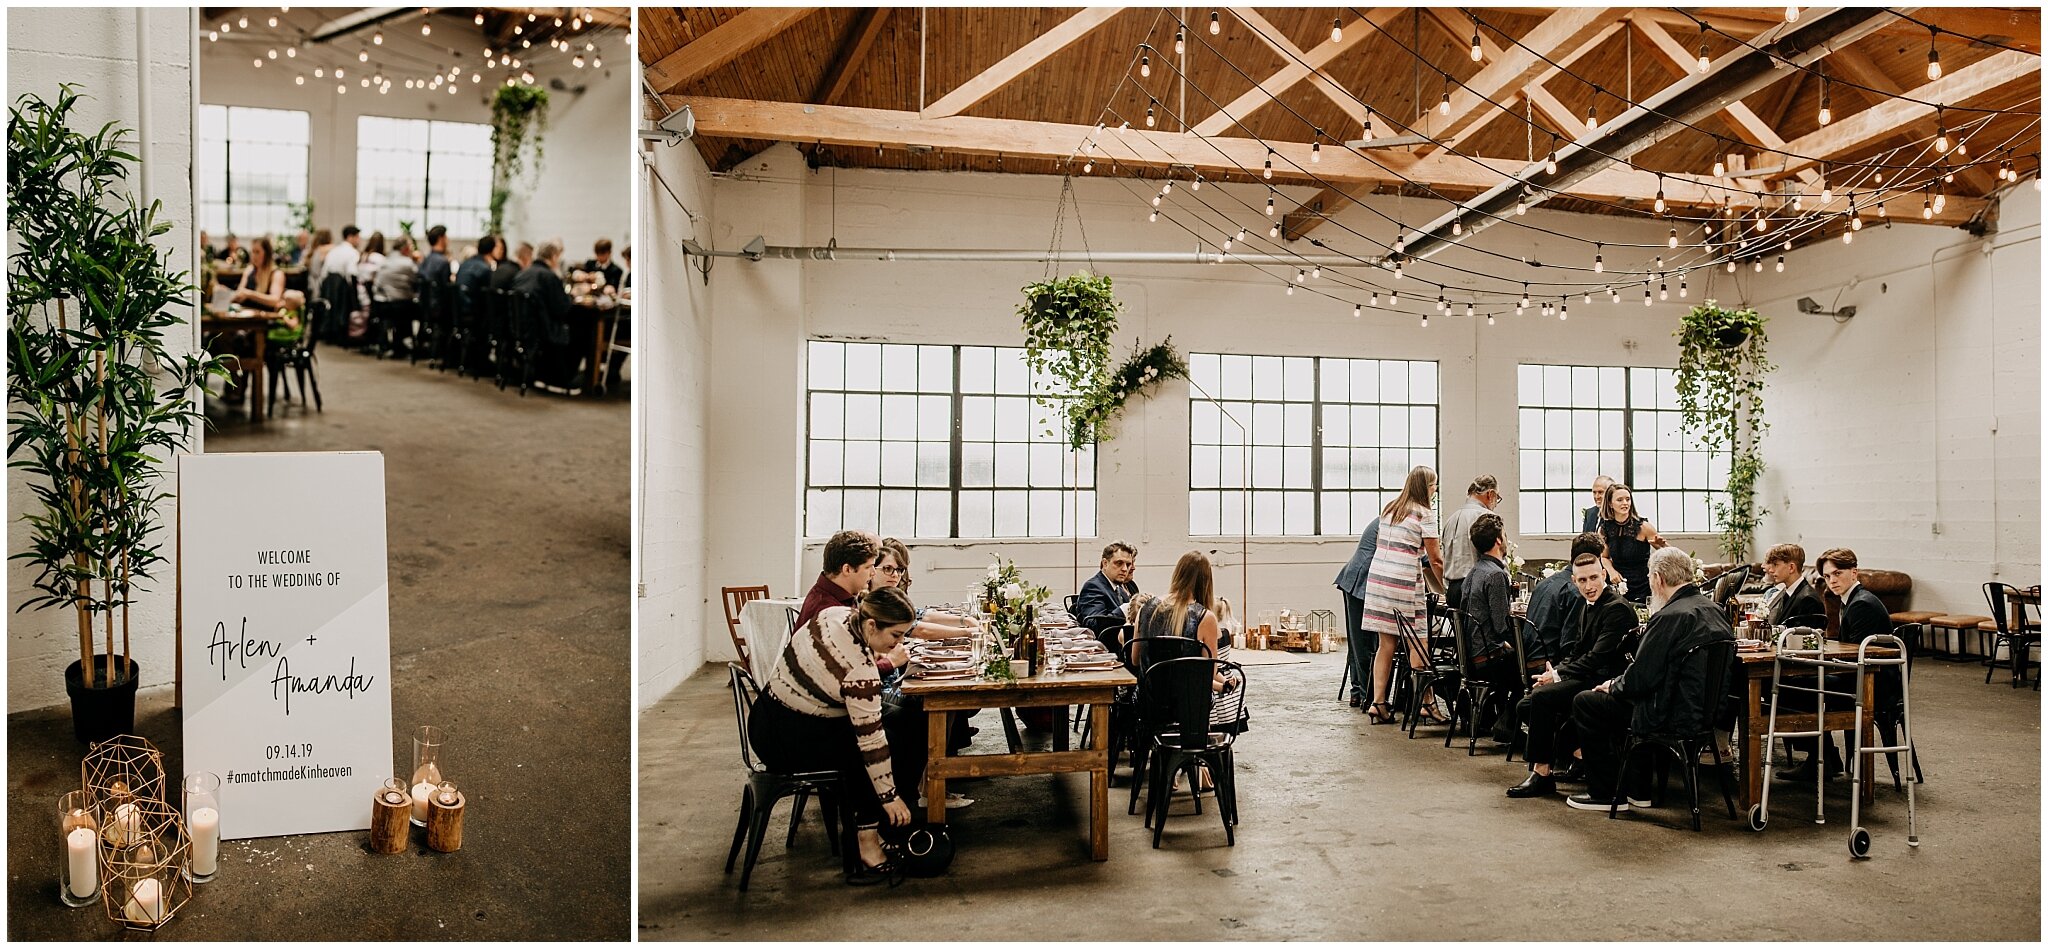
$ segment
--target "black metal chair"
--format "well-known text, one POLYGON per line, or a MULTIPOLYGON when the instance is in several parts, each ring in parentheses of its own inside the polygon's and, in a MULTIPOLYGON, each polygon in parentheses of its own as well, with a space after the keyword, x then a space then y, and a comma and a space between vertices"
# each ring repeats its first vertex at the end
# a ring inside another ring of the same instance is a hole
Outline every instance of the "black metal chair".
POLYGON ((1417 629, 1405 613, 1397 611, 1395 615, 1403 654, 1396 657, 1401 666, 1395 671, 1404 678, 1407 686, 1402 711, 1404 716, 1403 723, 1410 739, 1414 738, 1422 717, 1421 712, 1424 695, 1434 695, 1440 684, 1456 689, 1460 674, 1455 661, 1447 662, 1436 653, 1426 632, 1417 629), (1422 657, 1420 666, 1415 663, 1414 656, 1422 657))
MULTIPOLYGON (((2026 678, 2025 670, 2030 663, 2028 657, 2033 647, 2038 646, 2041 640, 2041 625, 2038 618, 2028 620, 2025 614, 2025 603, 2011 598, 2021 591, 2011 584, 1994 581, 1983 584, 1983 589, 1996 629, 1994 641, 1984 660, 1986 668, 1985 684, 1989 684, 1998 666, 1996 657, 2000 646, 2007 648, 2012 675, 2010 686, 2017 689, 2026 678), (2011 619, 2016 608, 2020 613, 2020 625, 2015 628, 2011 619)), ((2040 687, 2038 675, 2033 686, 2037 691, 2040 687)))
MULTIPOLYGON (((1475 756, 1481 712, 1490 702, 1498 702, 1497 691, 1492 683, 1476 677, 1464 631, 1463 615, 1458 611, 1449 609, 1448 613, 1452 628, 1457 667, 1459 675, 1451 710, 1451 722, 1445 734, 1445 747, 1448 748, 1461 722, 1465 724, 1469 733, 1468 756, 1475 756)), ((1527 669, 1521 662, 1518 632, 1515 654, 1518 669, 1527 669)), ((1505 709, 1499 714, 1509 714, 1505 709)))
POLYGON ((724 872, 730 874, 744 842, 746 855, 738 889, 746 891, 775 804, 785 797, 797 797, 785 846, 793 844, 808 795, 817 793, 825 820, 832 854, 840 854, 839 821, 835 806, 840 779, 839 772, 809 772, 786 774, 772 772, 754 759, 749 732, 750 711, 759 694, 754 680, 742 665, 728 662, 727 667, 733 697, 741 755, 749 774, 724 872))
MULTIPOLYGON (((1128 748, 1130 735, 1129 726, 1135 715, 1135 688, 1122 688, 1110 706, 1109 737, 1109 770, 1113 776, 1122 749, 1128 748)), ((1107 628, 1098 635, 1098 641, 1104 642, 1111 653, 1122 659, 1125 655, 1123 646, 1135 632, 1129 623, 1107 628)), ((1073 727, 1079 734, 1079 747, 1092 748, 1096 737, 1093 732, 1091 706, 1082 706, 1074 718, 1073 727)))
MULTIPOLYGON (((266 356, 269 389, 265 413, 274 414, 278 391, 284 387, 286 369, 294 370, 298 385, 301 407, 307 405, 310 385, 310 402, 317 411, 324 411, 324 404, 318 386, 314 352, 318 342, 317 328, 327 319, 328 300, 316 299, 307 303, 300 316, 300 335, 297 340, 280 345, 273 344, 266 356)), ((291 399, 288 391, 285 399, 288 406, 291 399)))
MULTIPOLYGON (((1711 752, 1715 768, 1720 777, 1724 801, 1731 819, 1738 817, 1732 792, 1737 780, 1732 766, 1721 757, 1713 729, 1714 711, 1719 705, 1736 655, 1733 638, 1702 643, 1689 649, 1678 658, 1675 668, 1682 674, 1696 663, 1705 663, 1701 673, 1704 678, 1702 720, 1697 727, 1676 735, 1641 735, 1630 730, 1624 742, 1609 817, 1613 820, 1618 814, 1620 801, 1630 786, 1628 782, 1630 764, 1639 749, 1655 748, 1677 758, 1683 770, 1694 831, 1702 830, 1698 785, 1699 756, 1702 746, 1711 752)), ((1661 778, 1655 785, 1660 788, 1664 782, 1661 778)), ((1678 687, 1675 679, 1670 687, 1678 687)))
MULTIPOLYGON (((1136 814, 1139 791, 1146 779, 1147 764, 1157 729, 1156 724, 1146 714, 1147 705, 1143 684, 1150 668, 1159 663, 1179 658, 1212 658, 1207 646, 1199 640, 1180 636, 1164 636, 1142 637, 1134 635, 1122 644, 1119 656, 1125 667, 1137 676, 1139 683, 1130 721, 1128 745, 1132 755, 1132 780, 1127 813, 1136 814)), ((1115 761, 1114 754, 1111 759, 1112 769, 1115 761)))
POLYGON ((509 327, 510 347, 500 347, 502 381, 507 370, 503 357, 509 352, 511 356, 509 367, 512 377, 518 381, 519 393, 523 396, 538 381, 548 335, 547 318, 539 298, 531 293, 513 291, 510 296, 509 327))
POLYGON ((424 356, 444 370, 449 367, 448 350, 453 334, 455 292, 453 284, 424 279, 419 282, 418 311, 418 327, 408 354, 411 362, 415 364, 424 356))
POLYGON ((1078 600, 1078 594, 1068 594, 1063 597, 1063 603, 1066 610, 1071 617, 1074 614, 1078 600))
POLYGON ((1234 772, 1234 733, 1210 730, 1209 721, 1215 696, 1211 682, 1220 673, 1239 682, 1238 692, 1248 688, 1239 664, 1198 655, 1149 663, 1139 688, 1145 716, 1152 726, 1149 780, 1151 787, 1145 821, 1153 830, 1153 848, 1159 848, 1171 801, 1172 775, 1187 771, 1196 809, 1200 813, 1200 789, 1195 786, 1197 765, 1207 765, 1213 779, 1218 811, 1225 829, 1227 842, 1234 847, 1234 828, 1238 818, 1234 772))

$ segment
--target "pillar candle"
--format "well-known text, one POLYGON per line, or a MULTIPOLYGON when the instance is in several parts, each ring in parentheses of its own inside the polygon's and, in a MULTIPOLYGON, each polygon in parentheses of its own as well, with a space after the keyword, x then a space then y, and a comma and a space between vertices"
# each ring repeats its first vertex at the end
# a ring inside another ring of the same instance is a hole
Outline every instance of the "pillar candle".
POLYGON ((437 785, 425 782, 415 783, 411 790, 412 798, 412 819, 414 823, 424 826, 428 813, 428 796, 436 790, 437 785))
POLYGON ((67 834, 67 840, 71 894, 79 899, 89 898, 97 892, 98 884, 97 859, 98 835, 91 827, 78 827, 67 834))
POLYGON ((219 815, 217 809, 209 807, 193 808, 190 817, 190 833, 192 841, 191 870, 197 876, 211 876, 217 872, 217 861, 219 838, 219 815))
POLYGON ((160 884, 154 879, 142 879, 131 888, 130 896, 123 908, 123 916, 130 921, 141 923, 159 923, 163 917, 163 896, 160 884))
POLYGON ((125 803, 117 806, 109 832, 109 842, 116 846, 126 846, 140 837, 140 812, 134 803, 125 803))

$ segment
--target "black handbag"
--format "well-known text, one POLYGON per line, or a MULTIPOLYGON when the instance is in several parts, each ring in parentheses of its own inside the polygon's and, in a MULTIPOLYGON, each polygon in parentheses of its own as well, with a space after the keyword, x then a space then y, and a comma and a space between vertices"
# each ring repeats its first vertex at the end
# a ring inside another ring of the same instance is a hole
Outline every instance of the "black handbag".
POLYGON ((941 876, 947 872, 955 854, 955 845, 945 826, 917 824, 899 831, 890 830, 885 836, 885 844, 891 859, 906 876, 925 878, 941 876))

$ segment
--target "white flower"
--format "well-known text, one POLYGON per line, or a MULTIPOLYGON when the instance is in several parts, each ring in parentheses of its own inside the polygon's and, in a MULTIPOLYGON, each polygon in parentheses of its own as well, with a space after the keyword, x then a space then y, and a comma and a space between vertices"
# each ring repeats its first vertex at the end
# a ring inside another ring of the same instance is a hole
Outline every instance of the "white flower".
POLYGON ((1155 379, 1158 375, 1158 371, 1156 367, 1148 367, 1144 372, 1142 376, 1143 381, 1149 382, 1155 379))
POLYGON ((1625 579, 1620 578, 1616 578, 1614 582, 1614 586, 1618 594, 1626 597, 1628 590, 1628 585, 1625 579))
POLYGON ((1011 582, 1002 587, 1002 594, 1006 600, 1012 600, 1020 598, 1023 593, 1021 586, 1015 582, 1011 582))
POLYGON ((994 580, 998 578, 999 572, 998 566, 992 563, 986 570, 986 577, 990 580, 994 580))

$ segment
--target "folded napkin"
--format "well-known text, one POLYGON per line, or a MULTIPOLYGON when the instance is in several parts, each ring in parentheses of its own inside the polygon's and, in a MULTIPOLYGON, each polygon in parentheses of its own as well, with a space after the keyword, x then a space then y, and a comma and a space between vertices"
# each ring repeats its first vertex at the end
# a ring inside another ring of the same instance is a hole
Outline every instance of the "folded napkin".
POLYGON ((912 678, 923 680, 961 680, 978 678, 980 674, 978 669, 969 668, 958 670, 926 670, 920 671, 915 669, 909 674, 912 678))

